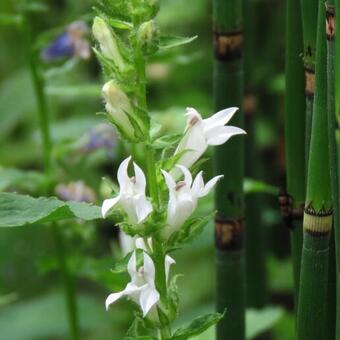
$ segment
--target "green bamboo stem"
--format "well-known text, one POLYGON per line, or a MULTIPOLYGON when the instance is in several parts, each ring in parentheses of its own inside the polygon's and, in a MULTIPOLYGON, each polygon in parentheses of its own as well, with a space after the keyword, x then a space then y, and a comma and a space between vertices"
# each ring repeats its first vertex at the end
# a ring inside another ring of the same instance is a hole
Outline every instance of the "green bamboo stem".
POLYGON ((328 340, 325 330, 327 311, 328 266, 329 254, 329 243, 332 225, 332 205, 328 145, 327 93, 327 80, 326 65, 327 61, 325 27, 325 9, 324 0, 319 0, 319 7, 317 33, 316 66, 316 84, 309 156, 308 168, 306 202, 303 225, 304 233, 301 268, 299 299, 298 303, 297 340, 328 340))
MULTIPOLYGON (((335 82, 336 78, 335 59, 336 48, 335 43, 335 17, 335 0, 328 0, 326 3, 326 26, 327 48, 327 73, 328 89, 327 96, 329 135, 329 147, 330 163, 331 183, 334 211, 334 237, 331 241, 337 240, 332 245, 333 252, 330 254, 336 257, 334 269, 332 266, 330 271, 331 279, 335 281, 335 285, 331 284, 329 295, 329 301, 333 301, 336 306, 330 309, 328 319, 330 320, 328 329, 332 330, 334 333, 334 325, 336 325, 336 337, 333 333, 329 335, 340 340, 340 284, 339 275, 336 275, 336 272, 340 272, 340 215, 338 177, 339 175, 337 165, 336 136, 336 115, 335 92, 335 82)), ((334 260, 330 258, 330 263, 334 265, 334 260)))
POLYGON ((303 46, 301 15, 300 3, 293 0, 287 0, 286 12, 286 85, 285 108, 285 144, 287 176, 287 190, 292 199, 289 216, 286 216, 291 232, 290 232, 293 263, 294 282, 295 292, 295 300, 298 296, 301 257, 302 243, 302 211, 304 205, 305 195, 305 136, 304 134, 306 121, 305 116, 306 105, 304 93, 305 83, 303 61, 301 57, 303 46))
MULTIPOLYGON (((247 279, 246 292, 246 298, 247 306, 255 308, 261 308, 265 306, 268 300, 268 294, 266 264, 265 228, 262 224, 261 215, 261 209, 264 203, 258 195, 247 195, 245 198, 245 222, 247 226, 246 255, 246 275, 247 279)), ((247 177, 254 178, 258 178, 259 172, 259 160, 255 134, 256 108, 256 99, 254 91, 254 84, 253 80, 254 76, 254 56, 256 48, 256 31, 254 23, 254 13, 255 9, 251 0, 243 0, 244 6, 244 33, 245 31, 244 58, 245 89, 244 100, 245 129, 247 132, 245 162, 245 172, 247 177)))
MULTIPOLYGON (((335 242, 336 260, 337 294, 336 324, 336 340, 340 340, 340 284, 339 280, 340 268, 340 196, 340 177, 339 173, 340 169, 340 70, 339 66, 340 54, 340 45, 339 40, 335 42, 334 58, 335 58, 333 65, 337 64, 338 65, 335 69, 335 91, 334 95, 335 105, 335 113, 334 111, 335 120, 329 120, 334 123, 334 131, 335 139, 333 143, 334 147, 335 162, 333 164, 333 168, 337 177, 335 177, 333 171, 333 179, 332 186, 334 189, 333 194, 334 208, 334 217, 335 219, 334 224, 335 242)), ((335 1, 335 12, 340 14, 340 0, 335 1)), ((340 32, 340 19, 335 21, 336 32, 340 32)))
MULTIPOLYGON (((22 28, 23 35, 25 39, 26 54, 28 57, 29 66, 38 108, 38 112, 40 128, 40 132, 42 137, 43 154, 44 162, 44 171, 48 181, 47 195, 51 193, 51 177, 53 169, 52 168, 52 145, 49 121, 49 116, 46 97, 44 89, 44 80, 40 72, 36 55, 32 48, 33 44, 31 28, 27 13, 24 13, 23 17, 22 28)), ((71 340, 79 340, 79 331, 77 309, 74 287, 66 262, 66 255, 63 242, 63 236, 57 225, 52 226, 57 253, 58 263, 63 282, 65 298, 67 309, 69 328, 69 334, 71 340)))
POLYGON ((304 59, 306 83, 306 88, 305 92, 306 96, 306 132, 305 136, 306 152, 306 163, 308 162, 309 154, 309 150, 311 131, 312 122, 313 106, 315 87, 315 63, 316 41, 316 34, 318 6, 318 0, 300 0, 301 4, 303 29, 304 51, 304 59))
MULTIPOLYGON (((220 313, 227 309, 227 315, 217 324, 217 340, 243 340, 245 336, 245 253, 243 240, 244 236, 244 197, 242 187, 244 172, 244 139, 235 137, 227 143, 215 148, 215 174, 224 174, 224 178, 219 184, 215 193, 215 201, 217 212, 215 228, 216 254, 217 296, 217 309, 220 313)), ((215 111, 232 106, 242 108, 243 94, 243 64, 242 53, 243 35, 242 0, 213 0, 213 14, 215 45, 214 78, 214 101, 215 111)), ((241 108, 233 117, 232 125, 243 127, 243 114, 241 108)))

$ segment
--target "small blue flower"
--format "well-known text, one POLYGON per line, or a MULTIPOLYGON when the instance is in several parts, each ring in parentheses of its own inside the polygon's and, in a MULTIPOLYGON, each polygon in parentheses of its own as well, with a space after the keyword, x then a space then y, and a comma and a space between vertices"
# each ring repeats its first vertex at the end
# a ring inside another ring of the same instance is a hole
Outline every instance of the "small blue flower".
POLYGON ((88 59, 90 56, 90 47, 88 41, 83 37, 88 33, 89 29, 85 23, 81 21, 77 21, 72 23, 67 27, 66 31, 62 33, 43 50, 41 56, 43 60, 48 61, 53 61, 61 58, 65 58, 78 57, 82 59, 88 59))

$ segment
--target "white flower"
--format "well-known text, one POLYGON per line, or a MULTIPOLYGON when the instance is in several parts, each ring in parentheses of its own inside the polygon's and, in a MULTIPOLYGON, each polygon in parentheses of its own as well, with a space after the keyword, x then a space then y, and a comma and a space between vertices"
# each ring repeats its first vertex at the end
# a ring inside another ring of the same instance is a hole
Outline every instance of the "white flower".
POLYGON ((192 179, 191 173, 185 166, 177 165, 177 167, 184 175, 184 180, 176 183, 174 179, 170 174, 163 170, 162 171, 164 177, 169 191, 169 199, 167 213, 167 224, 163 230, 161 235, 165 238, 168 238, 173 232, 178 230, 196 209, 198 199, 207 195, 216 184, 223 176, 216 176, 205 184, 204 183, 202 175, 202 171, 197 175, 194 181, 192 179))
POLYGON ((124 296, 128 296, 135 302, 140 305, 143 312, 143 317, 145 317, 152 307, 159 301, 160 297, 159 293, 155 287, 155 267, 153 262, 150 256, 145 252, 143 252, 144 262, 142 267, 137 268, 136 258, 136 254, 134 251, 128 263, 128 272, 131 278, 131 280, 123 291, 116 293, 110 294, 106 300, 105 304, 107 311, 111 305, 119 299, 124 296))
POLYGON ((131 156, 122 162, 118 169, 117 176, 120 188, 120 191, 118 196, 114 198, 104 200, 102 207, 102 216, 105 218, 110 210, 115 207, 122 208, 127 213, 129 223, 138 224, 144 222, 145 220, 152 211, 152 205, 147 198, 145 194, 146 184, 145 176, 141 168, 135 163, 133 163, 135 176, 130 178, 128 175, 128 168, 131 156))
POLYGON ((100 46, 100 50, 105 57, 113 60, 116 66, 122 71, 125 67, 125 63, 123 58, 121 54, 115 37, 112 30, 106 22, 100 17, 96 16, 93 23, 92 30, 93 34, 95 38, 98 42, 100 46))
MULTIPOLYGON (((116 293, 110 294, 106 300, 105 304, 106 306, 107 311, 112 304, 125 295, 129 297, 140 306, 143 312, 143 317, 145 317, 158 302, 160 298, 160 295, 155 286, 155 267, 151 258, 147 253, 146 245, 143 238, 137 238, 135 241, 136 249, 143 249, 143 266, 137 269, 136 252, 134 251, 128 263, 127 267, 131 280, 123 291, 116 293)), ((165 271, 166 281, 168 281, 170 266, 175 263, 174 259, 167 255, 165 257, 165 271)), ((152 239, 148 237, 147 241, 149 249, 152 249, 152 239)))
POLYGON ((130 138, 135 140, 134 131, 135 130, 130 121, 127 114, 133 115, 133 110, 132 106, 128 97, 125 93, 113 79, 104 84, 102 90, 102 94, 106 102, 105 106, 106 110, 110 115, 113 121, 117 126, 121 132, 122 132, 130 138))
MULTIPOLYGON (((246 133, 243 129, 232 126, 225 126, 230 120, 238 109, 239 108, 233 107, 218 112, 209 118, 203 120, 201 116, 194 108, 187 108, 186 117, 187 115, 187 125, 183 139, 181 140, 175 153, 176 154, 187 150, 179 159, 178 164, 183 165, 189 169, 202 155, 206 150, 209 145, 219 145, 223 144, 231 138, 232 136, 246 133)), ((173 169, 171 172, 177 179, 180 174, 177 169, 173 169)))

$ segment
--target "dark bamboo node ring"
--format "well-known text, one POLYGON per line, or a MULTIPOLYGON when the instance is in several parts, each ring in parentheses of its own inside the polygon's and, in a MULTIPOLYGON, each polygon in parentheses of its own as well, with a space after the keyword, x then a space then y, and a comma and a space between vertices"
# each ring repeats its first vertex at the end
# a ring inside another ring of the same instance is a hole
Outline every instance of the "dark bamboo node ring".
POLYGON ((315 70, 308 66, 305 66, 305 80, 306 78, 305 93, 307 98, 312 98, 314 97, 315 87, 315 70))
POLYGON ((233 61, 242 58, 243 42, 243 30, 236 30, 228 32, 219 32, 218 30, 214 30, 214 50, 216 59, 222 61, 233 61))
POLYGON ((328 41, 331 41, 335 39, 335 7, 331 5, 326 5, 326 36, 328 41))
POLYGON ((294 207, 294 201, 293 197, 289 194, 288 193, 286 189, 281 189, 279 193, 278 198, 280 210, 281 215, 287 227, 292 230, 295 228, 294 222, 297 221, 302 221, 303 219, 304 209, 304 205, 302 202, 299 207, 294 207))
POLYGON ((217 217, 215 219, 215 245, 216 249, 223 251, 238 250, 242 249, 243 245, 244 231, 244 218, 238 219, 229 219, 217 217))

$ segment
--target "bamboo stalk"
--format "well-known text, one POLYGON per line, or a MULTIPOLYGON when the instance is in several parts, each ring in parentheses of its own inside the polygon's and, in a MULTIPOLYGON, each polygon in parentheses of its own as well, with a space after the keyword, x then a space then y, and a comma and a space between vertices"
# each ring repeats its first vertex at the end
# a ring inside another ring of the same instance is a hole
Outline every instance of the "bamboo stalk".
MULTIPOLYGON (((247 195, 245 198, 245 220, 247 227, 246 254, 246 275, 247 279, 246 292, 246 298, 247 306, 257 308, 261 308, 266 305, 268 298, 267 276, 266 269, 266 256, 265 229, 261 220, 261 209, 264 203, 259 195, 247 195)), ((251 0, 243 0, 244 6, 244 64, 245 84, 244 103, 245 129, 247 132, 246 144, 245 171, 247 177, 257 178, 259 174, 259 161, 258 152, 255 135, 256 107, 256 96, 254 88, 254 59, 256 39, 256 30, 254 20, 254 15, 255 7, 251 0)))
POLYGON ((305 116, 306 105, 304 93, 305 82, 303 61, 301 57, 303 46, 301 15, 300 3, 293 0, 287 0, 286 15, 286 85, 285 108, 285 140, 287 188, 289 195, 288 201, 289 205, 285 219, 290 230, 291 245, 293 262, 294 281, 295 291, 295 304, 297 302, 299 283, 302 242, 302 223, 303 209, 305 197, 305 136, 304 134, 306 121, 305 116))
MULTIPOLYGON (((227 308, 228 314, 217 326, 217 340, 243 340, 245 336, 245 271, 244 232, 244 200, 242 187, 244 170, 244 146, 242 138, 234 138, 226 144, 215 148, 215 173, 226 175, 215 192, 215 198, 217 213, 215 227, 216 257, 217 293, 217 311, 222 312, 227 308)), ((231 106, 242 107, 243 93, 243 68, 242 51, 243 39, 242 16, 242 0, 213 0, 214 39, 215 56, 214 65, 214 105, 216 111, 231 106)), ((241 109, 232 121, 234 125, 243 127, 243 115, 241 109)))
MULTIPOLYGON (((332 237, 332 256, 335 252, 335 266, 330 269, 330 279, 331 279, 337 282, 330 284, 329 301, 334 302, 335 306, 329 310, 329 326, 328 328, 333 332, 329 335, 340 340, 340 283, 338 275, 336 275, 336 271, 339 272, 340 266, 340 222, 339 201, 338 172, 339 168, 337 168, 336 139, 335 129, 336 125, 335 83, 336 78, 335 71, 335 55, 336 51, 335 40, 335 0, 328 0, 326 3, 326 26, 327 48, 327 68, 328 94, 327 98, 329 134, 330 169, 331 177, 331 183, 334 211, 334 237, 332 237), (334 333, 334 327, 336 324, 336 337, 334 333)), ((330 259, 330 263, 334 265, 334 259, 330 259)))
POLYGON ((306 98, 306 135, 305 133, 306 141, 305 139, 306 147, 306 163, 308 162, 309 148, 310 141, 312 120, 313 108, 314 95, 315 89, 315 63, 316 41, 317 14, 318 12, 318 0, 300 0, 301 2, 302 17, 303 29, 304 51, 304 60, 305 70, 306 86, 305 90, 306 98))
POLYGON ((332 225, 332 206, 329 163, 328 140, 327 97, 327 83, 326 64, 327 60, 325 28, 325 11, 324 0, 319 0, 319 7, 317 33, 316 68, 316 86, 312 125, 308 168, 306 202, 303 224, 304 234, 301 269, 300 286, 298 306, 297 340, 308 340, 329 340, 326 336, 325 330, 327 310, 328 263, 329 257, 329 243, 332 225))
MULTIPOLYGON (((335 139, 333 142, 335 159, 333 159, 333 169, 335 169, 332 174, 333 178, 332 186, 334 189, 333 194, 334 208, 334 219, 335 217, 334 226, 335 242, 336 262, 337 292, 336 323, 336 340, 340 340, 340 284, 339 280, 340 264, 340 192, 340 177, 339 173, 340 169, 340 70, 339 66, 340 54, 340 43, 335 41, 334 55, 333 66, 338 65, 333 72, 335 71, 335 81, 334 106, 335 112, 334 110, 335 121, 330 119, 330 123, 334 122, 334 133, 335 139), (337 174, 337 177, 333 176, 337 174)), ((340 0, 337 0, 332 2, 335 3, 335 12, 340 14, 340 0)), ((340 32, 340 20, 336 20, 335 25, 335 32, 340 32)), ((332 45, 334 47, 334 41, 332 45)))

